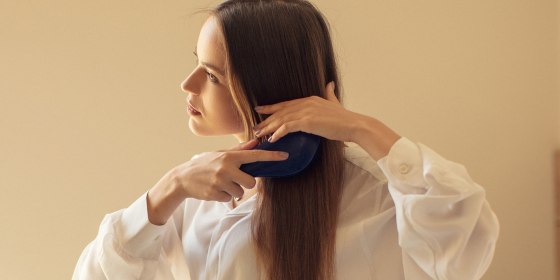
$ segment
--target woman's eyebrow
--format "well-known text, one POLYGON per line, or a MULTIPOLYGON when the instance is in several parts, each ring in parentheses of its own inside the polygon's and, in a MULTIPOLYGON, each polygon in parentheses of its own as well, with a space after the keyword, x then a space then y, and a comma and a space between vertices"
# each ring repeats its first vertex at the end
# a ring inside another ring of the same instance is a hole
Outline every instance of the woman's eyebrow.
MULTIPOLYGON (((225 77, 225 71, 223 70, 219 67, 213 64, 207 62, 201 61, 198 62, 203 65, 205 65, 204 66, 213 70, 217 72, 223 76, 225 77)), ((198 55, 196 51, 196 50, 192 52, 197 58, 198 61, 198 55)))

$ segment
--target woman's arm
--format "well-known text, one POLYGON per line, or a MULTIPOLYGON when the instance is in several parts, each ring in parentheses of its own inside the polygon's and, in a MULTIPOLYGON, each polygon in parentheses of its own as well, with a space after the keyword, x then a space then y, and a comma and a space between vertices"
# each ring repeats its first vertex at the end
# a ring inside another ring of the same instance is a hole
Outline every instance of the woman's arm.
POLYGON ((178 205, 188 198, 192 198, 200 200, 228 202, 234 197, 242 197, 244 192, 242 187, 253 188, 257 182, 255 178, 243 172, 239 169, 242 164, 259 161, 280 161, 285 160, 290 156, 282 152, 259 150, 251 150, 259 142, 253 139, 228 150, 215 152, 209 152, 194 156, 192 159, 172 169, 148 192, 148 217, 150 222, 157 225, 165 224, 178 205))
POLYGON ((183 253, 177 254, 176 250, 182 250, 181 241, 178 234, 182 219, 182 211, 177 211, 169 222, 162 226, 157 226, 150 223, 147 216, 146 193, 128 207, 105 216, 100 226, 96 237, 83 251, 77 263, 72 279, 173 279, 174 275, 179 272, 184 275, 187 273, 185 260, 181 258, 183 253))
POLYGON ((358 143, 379 164, 389 181, 389 190, 395 203, 399 242, 403 250, 403 263, 407 279, 418 279, 418 273, 424 273, 434 279, 479 279, 486 270, 491 261, 498 235, 499 228, 497 219, 486 201, 484 189, 472 181, 463 166, 446 160, 421 144, 417 145, 402 137, 378 120, 373 118, 346 110, 338 101, 334 93, 334 83, 327 84, 325 99, 316 96, 303 98, 255 108, 256 112, 272 115, 255 127, 256 136, 272 134, 270 142, 273 142, 290 132, 301 131, 319 135, 332 140, 358 143))
POLYGON ((355 141, 374 158, 387 177, 389 190, 395 204, 399 244, 403 249, 403 266, 406 279, 421 279, 418 270, 422 271, 432 279, 480 279, 488 268, 492 260, 499 231, 498 221, 485 198, 485 190, 473 181, 463 166, 445 159, 424 145, 416 144, 405 138, 396 139, 393 132, 375 119, 364 117, 361 128, 356 134, 360 137, 355 141))
POLYGON ((105 216, 100 226, 98 236, 84 250, 77 264, 73 278, 78 279, 184 279, 187 270, 179 234, 183 221, 183 210, 181 206, 187 197, 202 200, 230 201, 233 196, 239 197, 244 192, 239 185, 250 187, 255 185, 255 178, 239 170, 240 164, 257 161, 277 161, 286 159, 286 155, 280 152, 256 150, 244 151, 256 145, 257 141, 250 141, 226 151, 203 153, 169 171, 144 195, 127 208, 105 216))
POLYGON ((316 96, 309 97, 287 101, 255 108, 258 113, 272 115, 254 127, 256 137, 272 134, 269 141, 274 142, 289 133, 299 131, 303 131, 324 137, 328 139, 349 142, 354 142, 358 144, 377 160, 386 155, 393 144, 401 137, 381 122, 367 116, 347 110, 338 101, 335 94, 335 85, 333 81, 326 86, 326 99, 316 96))
POLYGON ((484 189, 472 180, 466 170, 462 165, 446 160, 424 145, 414 143, 404 138, 396 143, 387 156, 377 162, 388 178, 389 191, 395 203, 397 227, 399 234, 399 242, 405 254, 405 274, 408 266, 412 271, 418 266, 434 279, 480 279, 491 263, 499 232, 498 220, 486 200, 484 189))
POLYGON ((370 155, 376 161, 386 156, 390 152, 391 147, 402 137, 384 124, 376 119, 363 115, 358 115, 355 119, 354 124, 355 124, 351 134, 353 139, 351 141, 356 143, 370 155))

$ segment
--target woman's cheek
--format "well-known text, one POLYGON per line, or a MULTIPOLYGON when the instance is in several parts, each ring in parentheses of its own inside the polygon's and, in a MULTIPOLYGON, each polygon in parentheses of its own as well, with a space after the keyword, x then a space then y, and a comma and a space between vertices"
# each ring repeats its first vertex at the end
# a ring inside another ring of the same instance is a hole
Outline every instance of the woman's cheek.
POLYGON ((241 117, 235 108, 230 108, 228 114, 227 119, 224 123, 228 123, 229 130, 233 133, 238 133, 243 131, 243 126, 241 117))
POLYGON ((243 127, 242 123, 241 118, 235 107, 225 102, 220 102, 220 106, 215 106, 216 110, 211 112, 212 116, 211 121, 216 128, 218 130, 222 133, 229 134, 238 133, 243 131, 243 127))

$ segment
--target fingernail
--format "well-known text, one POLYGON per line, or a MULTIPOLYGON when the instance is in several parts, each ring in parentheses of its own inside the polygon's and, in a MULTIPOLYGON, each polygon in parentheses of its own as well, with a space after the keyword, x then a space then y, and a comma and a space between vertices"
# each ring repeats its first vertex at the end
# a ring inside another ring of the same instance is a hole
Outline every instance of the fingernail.
POLYGON ((280 156, 285 159, 287 159, 289 157, 289 153, 283 152, 279 152, 280 156))
POLYGON ((254 133, 256 136, 260 136, 260 135, 262 132, 262 130, 258 130, 254 131, 254 133))
POLYGON ((273 141, 273 137, 271 134, 271 136, 267 138, 267 141, 272 143, 273 141))
POLYGON ((258 111, 262 109, 264 107, 260 106, 256 106, 254 109, 256 110, 254 111, 258 111))

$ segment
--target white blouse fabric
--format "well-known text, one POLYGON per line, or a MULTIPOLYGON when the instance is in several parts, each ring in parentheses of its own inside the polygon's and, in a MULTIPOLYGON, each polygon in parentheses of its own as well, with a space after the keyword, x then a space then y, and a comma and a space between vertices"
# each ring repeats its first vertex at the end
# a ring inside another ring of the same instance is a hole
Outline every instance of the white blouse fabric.
MULTIPOLYGON (((486 200, 484 189, 472 180, 462 165, 446 160, 424 145, 414 143, 403 137, 394 144, 387 156, 376 162, 359 146, 352 144, 345 149, 345 178, 336 238, 336 279, 404 279, 411 280, 434 279, 480 279, 490 265, 494 252, 499 230, 498 220, 486 200)), ((256 279, 258 274, 251 236, 251 218, 256 199, 255 195, 232 210, 231 203, 186 199, 163 227, 151 224, 147 217, 146 193, 127 208, 104 216, 97 237, 84 250, 79 259, 72 279, 256 279)))

